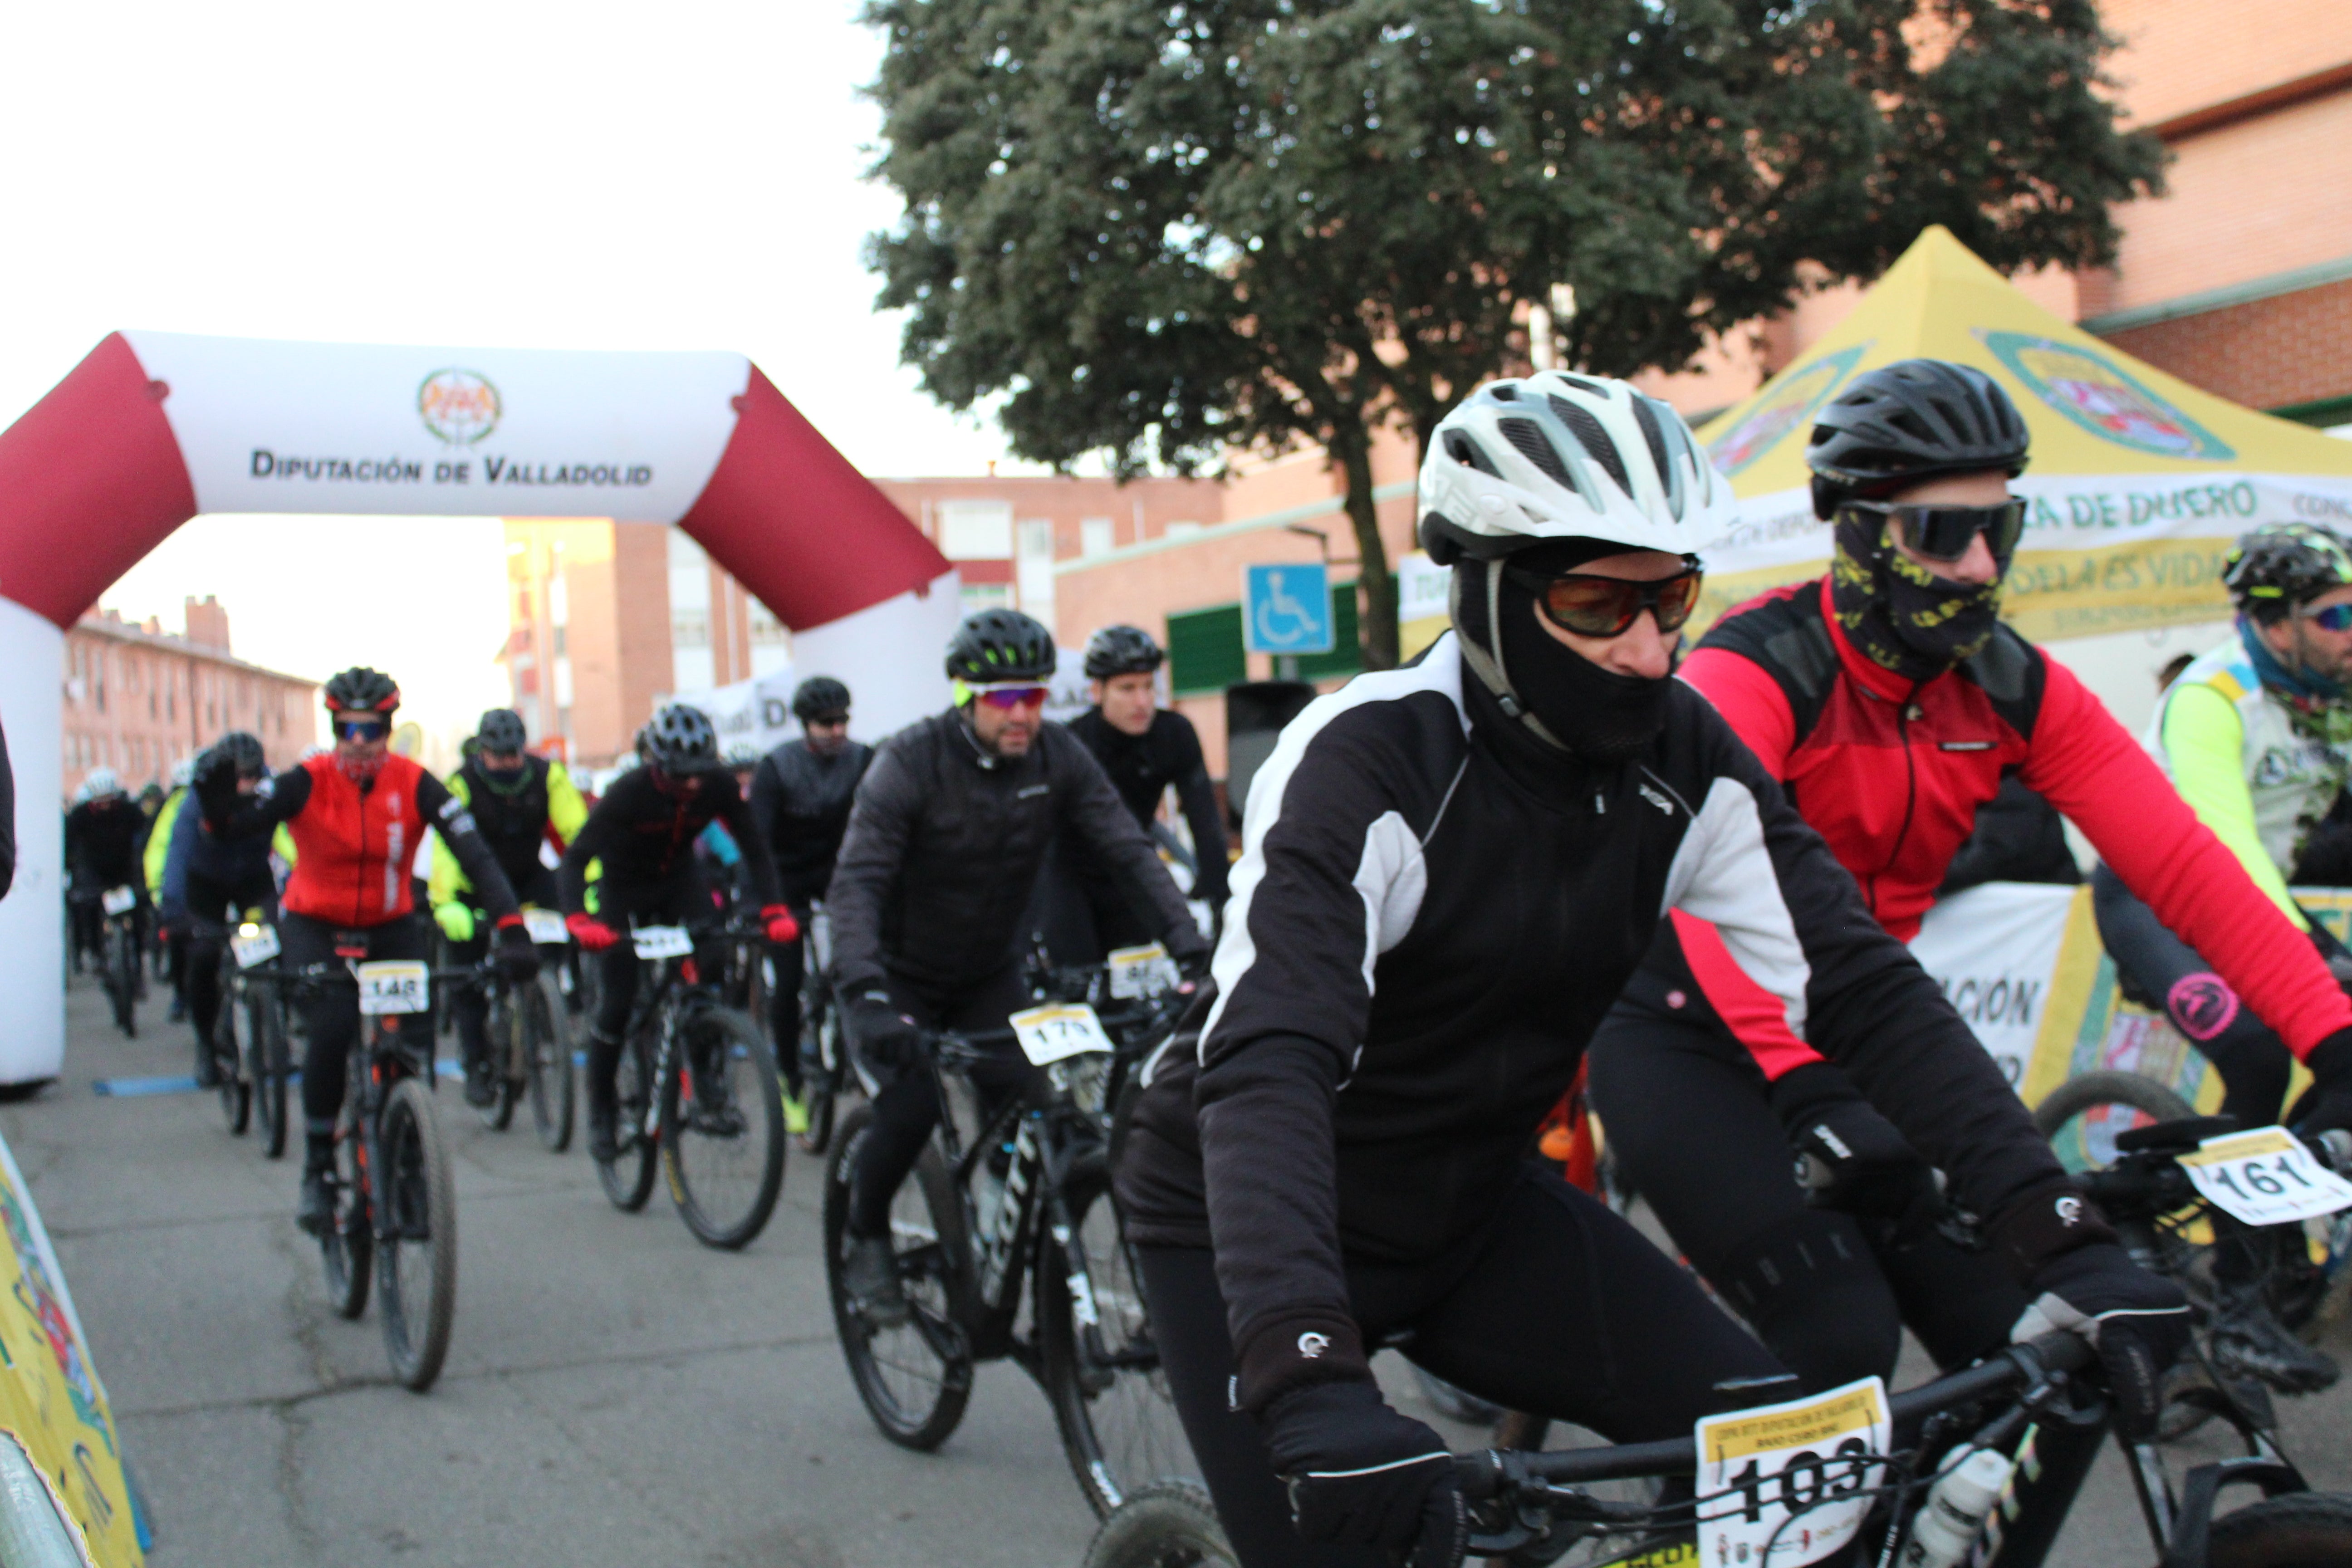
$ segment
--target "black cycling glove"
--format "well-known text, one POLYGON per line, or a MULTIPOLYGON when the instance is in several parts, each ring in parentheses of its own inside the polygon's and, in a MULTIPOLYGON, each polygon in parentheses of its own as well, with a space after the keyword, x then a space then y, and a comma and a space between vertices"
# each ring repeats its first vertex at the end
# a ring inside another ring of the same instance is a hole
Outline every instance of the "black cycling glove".
POLYGON ((541 967, 539 955, 525 925, 517 918, 499 926, 497 963, 501 973, 511 984, 525 984, 537 977, 541 967))
POLYGON ((1782 1121, 1798 1163, 1798 1179, 1812 1205, 1853 1215, 1901 1220, 1938 1201, 1933 1171, 1899 1131, 1864 1099, 1840 1069, 1826 1061, 1799 1067, 1771 1084, 1770 1101, 1782 1121))
POLYGON ((2352 1131, 2352 1028, 2327 1037, 2312 1048, 2305 1060, 2315 1079, 2309 1089, 2297 1100, 2287 1119, 2299 1133, 2315 1141, 2324 1131, 2335 1130, 2352 1131))
POLYGON ((894 1067, 910 1066, 919 1058, 923 1032, 883 990, 876 989, 858 994, 850 1002, 846 1021, 850 1036, 861 1052, 876 1063, 894 1067))
POLYGON ((1437 1432, 1390 1407, 1373 1383, 1351 1380, 1310 1384, 1279 1394, 1259 1418, 1275 1469, 1286 1484, 1296 1530, 1305 1541, 1379 1548, 1402 1556, 1406 1568, 1454 1568, 1467 1544, 1467 1516, 1452 1455, 1437 1432))
POLYGON ((2153 1436, 2162 1405, 2160 1376, 2189 1346, 2191 1324, 2187 1297, 2177 1283, 2134 1264, 2097 1209, 2066 1180, 2042 1183, 2009 1205, 1988 1229, 1992 1246, 2017 1272, 2032 1301, 2012 1330, 2012 1340, 2026 1341, 2060 1329, 2078 1331, 2096 1348, 2107 1380, 2118 1430, 2129 1441, 2153 1436))

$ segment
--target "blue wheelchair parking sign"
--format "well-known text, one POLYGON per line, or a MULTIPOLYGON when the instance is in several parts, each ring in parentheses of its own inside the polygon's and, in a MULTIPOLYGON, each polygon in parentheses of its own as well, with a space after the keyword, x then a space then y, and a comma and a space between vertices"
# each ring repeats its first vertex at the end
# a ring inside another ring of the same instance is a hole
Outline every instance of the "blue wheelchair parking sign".
POLYGON ((1335 638, 1327 568, 1319 563, 1254 564, 1244 567, 1244 642, 1248 651, 1278 656, 1330 653, 1335 638))

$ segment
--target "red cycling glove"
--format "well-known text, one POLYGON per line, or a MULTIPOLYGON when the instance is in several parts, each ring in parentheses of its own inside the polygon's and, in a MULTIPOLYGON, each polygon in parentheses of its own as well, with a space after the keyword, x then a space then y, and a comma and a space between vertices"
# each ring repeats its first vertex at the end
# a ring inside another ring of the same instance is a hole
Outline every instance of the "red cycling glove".
POLYGON ((583 950, 593 952, 608 950, 620 940, 619 932, 593 917, 583 913, 576 913, 566 917, 565 926, 583 950))
POLYGON ((766 938, 771 942, 781 944, 793 942, 799 938, 800 929, 788 906, 780 904, 764 907, 760 913, 764 923, 766 938))

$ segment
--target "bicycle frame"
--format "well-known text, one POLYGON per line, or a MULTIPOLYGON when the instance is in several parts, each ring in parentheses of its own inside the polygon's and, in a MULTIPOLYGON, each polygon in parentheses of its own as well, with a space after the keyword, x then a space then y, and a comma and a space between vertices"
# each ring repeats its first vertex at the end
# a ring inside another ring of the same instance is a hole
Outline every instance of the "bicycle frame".
MULTIPOLYGON (((372 1173, 379 1167, 381 1117, 393 1088, 404 1078, 423 1076, 429 1088, 436 1085, 435 1053, 429 1043, 423 1050, 421 1067, 398 1022, 404 1017, 431 1016, 423 1015, 362 1015, 346 1069, 346 1093, 352 1107, 352 1133, 358 1141, 353 1162, 359 1178, 356 1196, 363 1218, 376 1242, 393 1240, 383 1205, 375 1201, 372 1173)), ((358 986, 357 963, 364 959, 364 949, 355 952, 338 946, 336 962, 310 965, 289 974, 281 971, 276 982, 285 990, 289 1008, 310 992, 358 986)), ((434 976, 471 973, 471 970, 440 971, 434 976)))
MULTIPOLYGON (((631 1038, 650 1024, 658 1022, 652 1083, 659 1087, 676 1070, 684 1025, 700 1010, 726 1005, 714 981, 705 981, 698 972, 688 973, 695 957, 690 953, 639 962, 652 971, 652 985, 641 982, 632 1008, 627 1035, 631 1038)), ((762 933, 755 930, 730 925, 695 937, 697 945, 715 940, 740 944, 761 941, 762 933)), ((657 1089, 649 1098, 640 1135, 646 1142, 657 1142, 661 1133, 661 1095, 657 1089)))

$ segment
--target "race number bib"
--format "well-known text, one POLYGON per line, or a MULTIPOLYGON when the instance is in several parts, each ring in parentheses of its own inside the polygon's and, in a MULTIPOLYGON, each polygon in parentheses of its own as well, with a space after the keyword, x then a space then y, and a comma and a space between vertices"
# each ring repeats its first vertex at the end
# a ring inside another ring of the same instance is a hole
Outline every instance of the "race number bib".
POLYGON ((1155 942, 1146 945, 1116 950, 1108 953, 1106 960, 1110 996, 1123 1000, 1155 996, 1179 984, 1181 973, 1161 944, 1155 942))
POLYGON ((371 1016, 422 1013, 429 1009, 429 968, 423 961, 380 961, 357 964, 361 1013, 371 1016))
POLYGON ((2352 1205, 2352 1184, 2320 1166, 2308 1149, 2282 1127, 2273 1126, 2205 1139, 2197 1151, 2178 1160, 2202 1195, 2232 1216, 2252 1226, 2280 1224, 2329 1214, 2352 1205))
POLYGON ((536 945, 561 945, 569 942, 569 933, 562 915, 558 911, 537 908, 525 908, 522 911, 526 931, 530 942, 536 945))
POLYGON ((1874 1376, 1804 1399, 1706 1417, 1697 1422, 1699 1556, 1704 1563, 1732 1568, 1793 1568, 1815 1562, 1852 1541, 1865 1513, 1878 1467, 1872 1457, 1886 1452, 1891 1437, 1890 1414, 1883 1381, 1874 1376))
POLYGON ((1008 1019, 1025 1055, 1034 1065, 1044 1066, 1073 1056, 1113 1050, 1113 1046, 1092 1008, 1083 1004, 1045 1005, 1012 1015, 1008 1019))
POLYGON ((101 908, 108 916, 119 915, 129 911, 135 907, 137 900, 136 893, 131 887, 123 886, 106 890, 101 897, 101 908))
POLYGON ((689 954, 693 949, 692 937, 681 925, 637 927, 634 932, 635 951, 639 959, 657 961, 689 954))
POLYGON ((279 938, 273 926, 248 923, 239 927, 230 938, 229 944, 236 961, 241 969, 251 969, 278 955, 280 949, 279 938))

